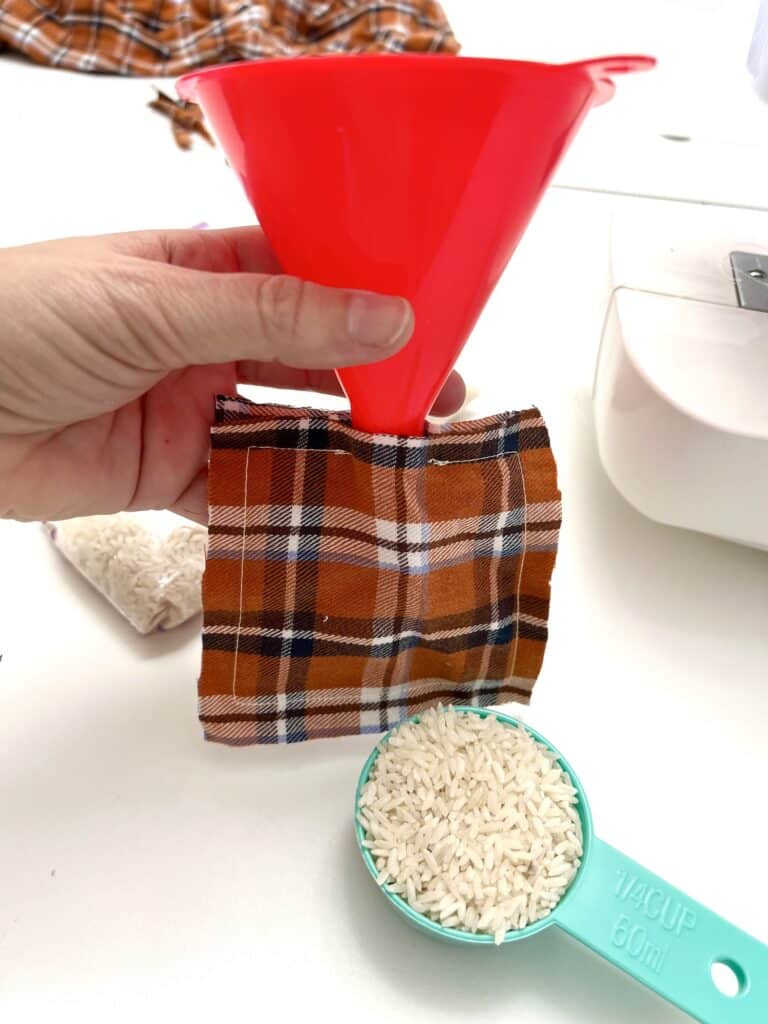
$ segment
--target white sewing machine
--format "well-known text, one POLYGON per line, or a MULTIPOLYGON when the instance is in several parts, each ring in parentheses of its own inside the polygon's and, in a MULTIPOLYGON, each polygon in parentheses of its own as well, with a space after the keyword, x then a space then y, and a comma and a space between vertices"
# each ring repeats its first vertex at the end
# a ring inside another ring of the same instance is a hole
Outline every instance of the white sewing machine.
POLYGON ((605 323, 594 385, 594 405, 600 458, 612 482, 629 502, 652 519, 756 547, 768 548, 768 212, 660 201, 632 215, 620 215, 614 223, 612 242, 613 289, 605 323))

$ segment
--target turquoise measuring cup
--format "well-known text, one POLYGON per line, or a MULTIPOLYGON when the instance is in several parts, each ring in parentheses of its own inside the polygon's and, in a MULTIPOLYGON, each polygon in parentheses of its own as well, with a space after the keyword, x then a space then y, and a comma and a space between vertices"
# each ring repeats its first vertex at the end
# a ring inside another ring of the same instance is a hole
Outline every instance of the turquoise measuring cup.
MULTIPOLYGON (((524 723, 496 711, 460 706, 456 711, 494 717, 512 726, 520 725, 553 752, 578 793, 578 809, 582 823, 584 850, 581 866, 569 889, 549 916, 521 930, 507 932, 504 943, 522 940, 550 926, 557 926, 703 1024, 768 1024, 768 948, 595 836, 591 816, 584 789, 568 762, 548 740, 524 723), (732 996, 722 993, 713 980, 712 969, 717 963, 729 968, 738 983, 738 992, 732 996)), ((493 946, 493 937, 444 927, 412 909, 403 898, 379 886, 389 902, 413 924, 434 937, 451 942, 493 946)), ((379 743, 362 768, 355 799, 355 826, 359 850, 374 880, 379 873, 368 849, 364 847, 365 831, 358 819, 359 799, 379 752, 379 743)))

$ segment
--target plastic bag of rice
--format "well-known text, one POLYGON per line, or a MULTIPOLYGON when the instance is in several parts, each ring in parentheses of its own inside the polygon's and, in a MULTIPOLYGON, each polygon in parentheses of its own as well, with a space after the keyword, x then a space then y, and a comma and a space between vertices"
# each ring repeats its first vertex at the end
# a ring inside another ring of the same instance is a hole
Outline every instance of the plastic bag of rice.
POLYGON ((508 931, 521 929, 549 915, 577 874, 583 850, 582 824, 577 809, 578 793, 554 754, 522 727, 514 727, 495 718, 440 707, 426 711, 417 723, 405 722, 382 743, 359 801, 358 816, 366 836, 364 841, 379 871, 378 882, 403 898, 413 909, 448 928, 491 934, 499 945, 508 931))
POLYGON ((157 511, 76 518, 44 524, 56 547, 69 562, 142 634, 176 627, 201 611, 201 586, 207 538, 207 529, 169 512, 157 511))

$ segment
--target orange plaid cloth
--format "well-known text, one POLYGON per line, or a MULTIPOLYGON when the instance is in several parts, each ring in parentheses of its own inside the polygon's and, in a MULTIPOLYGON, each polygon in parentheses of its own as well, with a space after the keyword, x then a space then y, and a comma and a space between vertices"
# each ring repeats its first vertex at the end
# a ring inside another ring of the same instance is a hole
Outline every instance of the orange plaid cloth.
POLYGON ((426 436, 367 435, 352 428, 348 414, 252 404, 245 399, 220 397, 212 433, 209 475, 209 543, 203 589, 204 629, 198 709, 207 739, 234 745, 293 742, 356 733, 377 733, 436 703, 483 706, 529 700, 546 648, 550 588, 561 518, 555 463, 544 421, 537 408, 443 426, 430 425, 426 436))
POLYGON ((175 76, 197 67, 240 60, 330 52, 398 51, 457 52, 459 48, 440 5, 432 0, 399 0, 395 3, 348 0, 250 0, 20 0, 4 0, 0 5, 0 50, 5 46, 39 63, 80 71, 142 76, 175 76))

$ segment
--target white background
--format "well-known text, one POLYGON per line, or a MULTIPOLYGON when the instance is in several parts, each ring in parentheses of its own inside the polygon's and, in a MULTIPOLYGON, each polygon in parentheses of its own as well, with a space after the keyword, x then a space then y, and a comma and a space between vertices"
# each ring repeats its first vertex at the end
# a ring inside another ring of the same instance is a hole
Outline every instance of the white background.
MULTIPOLYGON (((358 862, 351 831, 353 786, 372 739, 358 738, 280 749, 234 750, 203 744, 195 713, 199 621, 168 635, 140 639, 54 554, 37 526, 2 523, 0 535, 0 1020, 20 1024, 54 1018, 61 1022, 196 1021, 332 1015, 339 1021, 510 1021, 532 1024, 669 1024, 687 1019, 553 929, 525 943, 486 953, 446 948, 410 931, 391 913, 358 862)), ((744 68, 755 4, 738 0, 550 0, 539 3, 449 0, 447 7, 466 54, 566 60, 612 52, 651 52, 663 58, 659 72, 621 83, 615 102, 591 115, 475 332, 462 363, 482 411, 539 403, 549 423, 564 495, 565 520, 553 591, 550 645, 532 706, 523 715, 566 752, 588 789, 599 834, 758 937, 768 941, 768 896, 764 886, 768 712, 768 555, 652 524, 627 506, 608 483, 596 459, 589 390, 607 289, 607 240, 611 214, 621 204, 642 203, 658 214, 662 197, 768 208, 768 108, 754 98, 744 68), (669 142, 662 134, 690 135, 690 143, 669 142)), ((62 74, 0 57, 0 245, 63 235, 157 226, 228 225, 253 219, 218 151, 177 152, 165 121, 145 109, 151 83, 62 74)))

